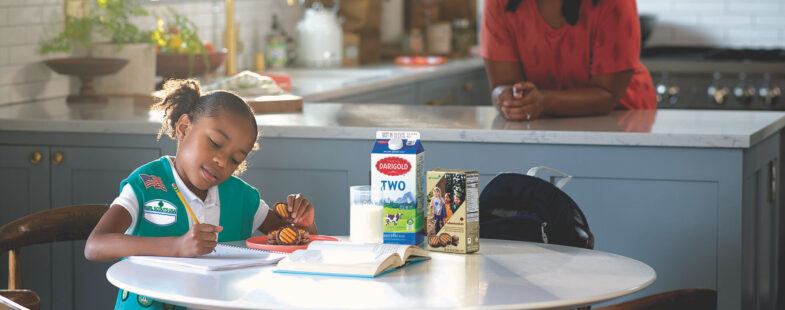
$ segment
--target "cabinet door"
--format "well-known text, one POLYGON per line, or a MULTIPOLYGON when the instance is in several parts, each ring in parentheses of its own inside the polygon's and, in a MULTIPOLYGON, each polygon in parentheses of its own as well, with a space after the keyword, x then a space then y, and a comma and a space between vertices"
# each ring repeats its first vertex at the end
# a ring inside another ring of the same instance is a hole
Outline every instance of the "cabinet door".
MULTIPOLYGON (((2 200, 0 204, 0 225, 4 225, 12 221, 32 213, 49 209, 49 174, 48 147, 40 146, 0 146, 0 196, 2 200), (42 155, 36 161, 33 157, 33 153, 42 155)), ((21 248, 22 258, 22 287, 37 292, 41 298, 51 298, 51 266, 49 265, 50 245, 38 245, 21 248)), ((0 253, 0 288, 7 288, 8 270, 8 253, 0 253)))
MULTIPOLYGON (((58 163, 53 162, 51 168, 52 208, 76 204, 110 204, 118 194, 120 182, 128 176, 132 171, 145 163, 156 159, 161 156, 160 149, 140 148, 108 148, 52 147, 53 158, 62 153, 62 161, 58 163)), ((113 307, 117 289, 106 280, 105 271, 112 263, 89 262, 84 257, 84 241, 58 243, 53 245, 53 256, 58 258, 52 262, 52 274, 53 300, 57 300, 57 309, 107 309, 113 307)))
POLYGON ((434 106, 447 105, 454 105, 458 103, 458 85, 461 83, 459 79, 452 77, 448 77, 425 81, 420 83, 420 103, 422 104, 434 106))
POLYGON ((491 105, 491 101, 489 83, 485 70, 483 69, 469 75, 468 76, 461 86, 461 90, 464 95, 459 97, 463 100, 460 104, 471 105, 491 105))

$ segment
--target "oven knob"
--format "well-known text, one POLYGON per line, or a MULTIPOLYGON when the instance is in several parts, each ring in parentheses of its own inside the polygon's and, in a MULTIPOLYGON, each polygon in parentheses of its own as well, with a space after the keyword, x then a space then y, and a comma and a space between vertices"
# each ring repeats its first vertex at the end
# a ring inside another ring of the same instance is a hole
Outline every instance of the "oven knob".
POLYGON ((745 105, 749 105, 752 101, 756 93, 756 89, 748 84, 746 77, 746 73, 739 73, 739 82, 737 86, 733 89, 733 93, 737 100, 741 103, 745 105))
POLYGON ((657 98, 658 103, 666 102, 672 105, 676 104, 678 100, 679 87, 674 85, 668 85, 668 72, 663 72, 659 83, 655 87, 657 98))
POLYGON ((720 85, 720 74, 716 71, 713 76, 713 83, 708 87, 707 91, 710 101, 718 105, 722 105, 726 103, 728 95, 730 91, 728 87, 720 85))
POLYGON ((712 85, 708 87, 708 94, 711 101, 718 105, 722 105, 726 103, 728 95, 730 91, 729 91, 728 87, 712 85))
POLYGON ((766 73, 764 76, 763 86, 757 91, 763 103, 770 106, 777 105, 781 92, 780 87, 774 86, 771 80, 770 74, 766 73))
POLYGON ((678 99, 679 90, 680 90, 678 86, 672 85, 671 86, 667 88, 667 92, 666 92, 668 103, 672 105, 677 103, 678 99))
POLYGON ((779 87, 768 87, 764 86, 759 89, 759 94, 764 104, 769 105, 776 105, 781 94, 781 91, 779 87))

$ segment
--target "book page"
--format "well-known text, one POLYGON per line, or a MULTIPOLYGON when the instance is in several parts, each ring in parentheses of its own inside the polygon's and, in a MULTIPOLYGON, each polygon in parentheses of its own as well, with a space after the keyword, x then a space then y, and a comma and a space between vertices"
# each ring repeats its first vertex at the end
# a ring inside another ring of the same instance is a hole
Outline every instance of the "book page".
POLYGON ((410 245, 388 244, 381 244, 369 243, 363 244, 340 242, 332 242, 314 241, 308 247, 309 250, 343 251, 365 252, 374 253, 378 258, 387 257, 395 252, 401 259, 401 261, 406 262, 409 255, 413 255, 425 257, 429 256, 427 252, 419 247, 410 245))

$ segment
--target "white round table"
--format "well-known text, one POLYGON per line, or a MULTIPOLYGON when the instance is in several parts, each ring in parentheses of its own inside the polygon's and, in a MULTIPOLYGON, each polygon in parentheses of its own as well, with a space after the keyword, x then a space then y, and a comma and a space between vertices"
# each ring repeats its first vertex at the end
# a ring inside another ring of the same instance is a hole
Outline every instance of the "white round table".
POLYGON ((196 308, 219 309, 298 308, 338 309, 361 308, 395 309, 410 308, 457 308, 462 307, 496 309, 570 308, 593 304, 630 294, 645 288, 655 281, 656 273, 651 267, 639 261, 611 253, 555 245, 524 242, 482 239, 479 252, 471 254, 454 254, 430 252, 432 259, 406 267, 371 279, 361 278, 285 274, 273 273, 274 266, 268 266, 206 273, 186 272, 139 264, 124 260, 116 263, 107 270, 107 278, 116 287, 163 301, 196 308))

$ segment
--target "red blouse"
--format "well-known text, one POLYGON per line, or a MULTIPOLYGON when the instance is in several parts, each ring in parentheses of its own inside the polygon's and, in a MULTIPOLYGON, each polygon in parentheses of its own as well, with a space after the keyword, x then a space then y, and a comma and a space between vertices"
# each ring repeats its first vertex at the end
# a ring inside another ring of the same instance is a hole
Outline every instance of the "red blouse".
POLYGON ((486 0, 483 13, 481 35, 481 56, 491 60, 521 63, 525 79, 531 81, 540 89, 558 90, 588 87, 591 76, 614 73, 634 68, 634 75, 619 105, 631 109, 656 109, 656 97, 650 75, 639 59, 641 43, 639 22, 635 0, 601 0, 594 7, 591 0, 582 0, 578 22, 574 26, 567 24, 554 30, 540 14, 535 0, 523 0, 515 12, 504 12, 508 0, 486 0))

